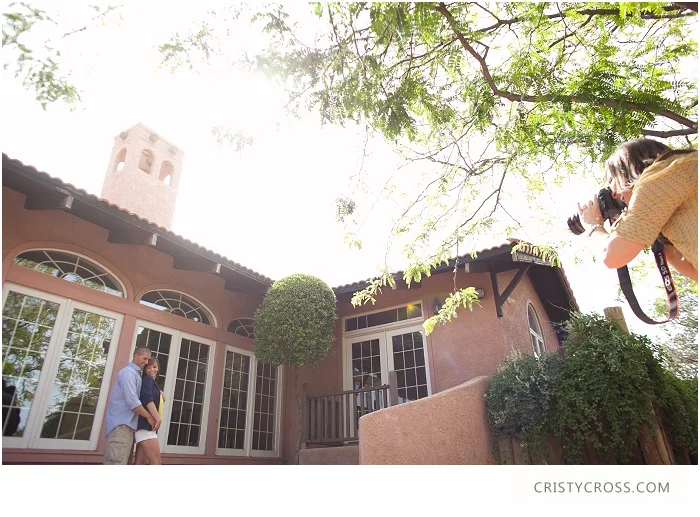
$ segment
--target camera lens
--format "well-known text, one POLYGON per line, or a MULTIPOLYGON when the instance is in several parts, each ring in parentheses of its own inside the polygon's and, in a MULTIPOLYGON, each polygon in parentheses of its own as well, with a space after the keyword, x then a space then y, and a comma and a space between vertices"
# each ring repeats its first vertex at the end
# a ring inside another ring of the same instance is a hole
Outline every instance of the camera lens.
POLYGON ((574 214, 572 217, 568 218, 567 223, 570 230, 573 234, 578 235, 582 234, 586 230, 582 225, 578 214, 574 214))

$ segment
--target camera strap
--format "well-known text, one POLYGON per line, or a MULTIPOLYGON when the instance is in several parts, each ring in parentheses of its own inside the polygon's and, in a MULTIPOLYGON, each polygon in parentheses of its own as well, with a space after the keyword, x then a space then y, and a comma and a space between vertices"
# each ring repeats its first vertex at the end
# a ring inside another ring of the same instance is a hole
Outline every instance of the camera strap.
POLYGON ((679 303, 675 287, 663 248, 663 243, 659 238, 651 245, 651 250, 654 255, 655 260, 663 281, 664 288, 668 299, 668 319, 661 321, 656 321, 651 319, 644 313, 639 304, 633 291, 631 280, 627 266, 622 267, 617 269, 621 289, 627 300, 631 309, 638 318, 648 324, 660 324, 665 323, 677 317, 679 309, 679 303))

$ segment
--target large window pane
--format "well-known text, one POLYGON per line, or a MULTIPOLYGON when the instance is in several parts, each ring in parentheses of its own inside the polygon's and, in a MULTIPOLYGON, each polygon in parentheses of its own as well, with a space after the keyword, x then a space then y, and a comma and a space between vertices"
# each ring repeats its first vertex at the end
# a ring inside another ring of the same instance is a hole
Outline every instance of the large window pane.
POLYGON ((2 356, 3 360, 2 371, 3 400, 2 405, 3 414, 9 415, 3 425, 3 436, 23 436, 30 409, 32 405, 59 308, 60 304, 9 291, 3 311, 2 326, 2 356))
POLYGON ((173 398, 173 406, 167 444, 172 445, 198 447, 201 439, 201 430, 204 401, 203 395, 206 387, 209 352, 210 346, 187 339, 181 339, 178 368, 176 376, 176 386, 180 386, 181 390, 177 390, 173 398))
POLYGON ((139 326, 136 342, 136 348, 144 346, 149 348, 152 353, 152 357, 157 357, 160 367, 157 383, 163 390, 167 373, 168 361, 170 354, 172 335, 139 326))
POLYGON ((224 368, 224 384, 221 408, 218 447, 222 449, 244 449, 246 414, 246 406, 250 368, 250 357, 227 350, 224 368))
POLYGON ((41 438, 76 440, 88 440, 92 430, 97 402, 100 392, 115 323, 114 319, 76 308, 72 313, 67 335, 64 344, 41 433, 41 438))

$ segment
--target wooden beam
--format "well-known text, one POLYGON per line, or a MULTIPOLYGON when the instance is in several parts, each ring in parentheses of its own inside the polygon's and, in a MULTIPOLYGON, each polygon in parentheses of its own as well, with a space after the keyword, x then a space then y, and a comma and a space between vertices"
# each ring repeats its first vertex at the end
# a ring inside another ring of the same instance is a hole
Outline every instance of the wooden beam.
POLYGON ((142 245, 154 247, 157 241, 157 234, 151 232, 134 230, 128 230, 124 231, 120 230, 109 230, 108 242, 116 244, 121 244, 142 245))
POLYGON ((221 270, 221 264, 218 263, 209 259, 201 258, 195 258, 173 257, 173 269, 203 272, 219 274, 221 270))
POLYGON ((421 281, 415 282, 417 281, 411 281, 410 288, 401 275, 400 277, 395 277, 396 286, 396 290, 417 289, 421 288, 421 281))
POLYGON ((70 210, 74 199, 72 195, 66 194, 34 195, 28 195, 25 201, 24 208, 28 210, 70 210))
POLYGON ((497 278, 497 271, 491 271, 490 273, 496 305, 497 316, 502 318, 503 314, 502 306, 505 302, 530 268, 532 264, 528 264, 519 269, 518 273, 514 277, 503 292, 499 294, 497 278))
POLYGON ((494 295, 495 305, 496 309, 497 317, 502 317, 503 315, 502 307, 499 300, 499 290, 497 277, 497 273, 494 271, 490 271, 490 276, 492 284, 492 288, 494 295))
POLYGON ((501 305, 505 302, 510 295, 530 268, 532 266, 529 264, 522 268, 521 268, 506 288, 503 293, 499 295, 501 305))
POLYGON ((483 273, 491 271, 491 262, 486 262, 474 261, 472 262, 466 262, 464 265, 464 269, 465 273, 483 273))

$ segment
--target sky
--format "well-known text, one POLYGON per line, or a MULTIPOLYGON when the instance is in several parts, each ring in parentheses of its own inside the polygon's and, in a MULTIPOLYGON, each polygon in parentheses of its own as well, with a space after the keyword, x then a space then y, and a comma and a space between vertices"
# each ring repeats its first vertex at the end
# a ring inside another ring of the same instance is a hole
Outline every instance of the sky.
MULTIPOLYGON (((1 144, 3 153, 99 196, 116 135, 141 121, 184 151, 183 169, 172 231, 275 280, 293 273, 313 273, 333 287, 373 277, 383 260, 390 222, 386 213, 376 211, 366 225, 362 251, 350 250, 343 240, 344 229, 335 221, 335 199, 349 192, 349 178, 360 172, 380 184, 395 173, 402 162, 388 144, 377 138, 370 139, 365 155, 365 134, 362 128, 323 126, 312 113, 294 121, 280 116, 284 92, 263 77, 248 74, 222 63, 198 74, 182 70, 175 73, 159 68, 161 57, 154 45, 166 42, 173 32, 186 30, 203 7, 198 3, 194 13, 185 9, 171 10, 166 3, 127 4, 122 11, 123 20, 77 34, 65 53, 65 61, 76 64, 72 77, 82 90, 83 101, 72 111, 58 102, 44 110, 10 73, 3 70, 1 144), (216 142, 211 129, 219 125, 239 129, 254 137, 254 145, 240 152, 216 142)), ((656 330, 638 321, 625 304, 617 301, 617 273, 598 264, 574 263, 583 246, 582 237, 561 253, 562 263, 581 310, 602 312, 604 307, 622 304, 629 327, 639 334, 653 334, 656 330)), ((562 228, 583 194, 598 188, 590 171, 550 198, 554 211, 561 214, 562 228)), ((52 1, 47 8, 67 18, 87 15, 84 6, 52 1)), ((239 40, 253 46, 262 43, 258 34, 241 32, 239 40)), ((643 307, 657 295, 655 290, 638 288, 643 307)), ((505 242, 507 235, 492 235, 483 241, 484 248, 505 242)), ((536 243, 539 236, 537 228, 529 228, 529 239, 536 243)), ((42 30, 35 42, 39 47, 48 34, 42 30)), ((520 204, 522 212, 538 209, 520 204)), ((77 20, 70 27, 79 28, 77 20)))

